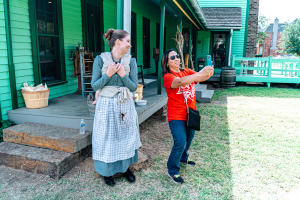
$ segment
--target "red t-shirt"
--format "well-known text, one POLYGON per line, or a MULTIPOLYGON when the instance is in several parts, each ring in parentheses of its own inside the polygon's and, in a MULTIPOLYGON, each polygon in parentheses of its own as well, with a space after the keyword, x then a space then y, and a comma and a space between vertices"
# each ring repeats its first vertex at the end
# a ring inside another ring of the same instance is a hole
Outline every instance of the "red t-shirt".
MULTIPOLYGON (((179 88, 171 88, 171 85, 174 79, 174 78, 178 77, 181 78, 196 73, 195 71, 188 69, 183 70, 185 71, 181 71, 177 73, 174 72, 165 74, 163 77, 164 86, 166 90, 168 97, 167 107, 168 109, 168 121, 175 120, 187 120, 187 110, 183 95, 179 88)), ((193 109, 196 109, 195 87, 195 83, 192 83, 185 86, 181 86, 182 90, 185 95, 187 99, 188 106, 193 109)))

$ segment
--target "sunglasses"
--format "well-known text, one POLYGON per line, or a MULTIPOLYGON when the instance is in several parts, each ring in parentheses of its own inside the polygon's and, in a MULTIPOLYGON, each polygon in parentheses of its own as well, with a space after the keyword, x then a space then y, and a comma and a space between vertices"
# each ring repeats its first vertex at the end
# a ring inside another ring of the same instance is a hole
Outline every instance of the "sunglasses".
POLYGON ((170 60, 174 60, 177 59, 175 58, 180 59, 180 56, 178 55, 175 56, 175 55, 171 56, 170 55, 170 60))

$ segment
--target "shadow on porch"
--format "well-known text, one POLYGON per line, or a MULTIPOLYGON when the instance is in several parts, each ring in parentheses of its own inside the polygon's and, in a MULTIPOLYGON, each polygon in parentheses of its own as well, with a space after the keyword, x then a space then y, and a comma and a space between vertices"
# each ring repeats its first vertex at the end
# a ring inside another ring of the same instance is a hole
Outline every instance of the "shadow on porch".
MULTIPOLYGON (((17 124, 20 124, 26 122, 33 122, 52 125, 70 128, 74 128, 79 129, 81 119, 84 119, 86 123, 86 131, 92 131, 93 123, 93 116, 89 111, 88 106, 85 99, 79 94, 72 94, 56 98, 49 100, 49 106, 44 108, 38 109, 28 109, 24 107, 14 110, 8 111, 8 116, 9 120, 17 124)), ((167 97, 166 93, 164 89, 161 95, 157 95, 157 82, 152 80, 145 80, 146 86, 143 91, 143 99, 147 100, 147 106, 135 106, 138 113, 139 125, 143 122, 156 112, 162 108, 167 102, 167 97)))

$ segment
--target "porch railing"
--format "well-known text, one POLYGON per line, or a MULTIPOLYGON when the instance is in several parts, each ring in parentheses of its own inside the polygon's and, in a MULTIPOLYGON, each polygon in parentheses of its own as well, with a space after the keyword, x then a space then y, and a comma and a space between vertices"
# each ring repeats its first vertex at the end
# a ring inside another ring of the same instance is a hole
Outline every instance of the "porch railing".
POLYGON ((270 87, 270 83, 293 83, 300 84, 300 59, 282 59, 269 57, 263 58, 259 58, 237 57, 233 56, 232 63, 232 67, 236 68, 236 82, 263 82, 267 83, 268 87, 270 87))

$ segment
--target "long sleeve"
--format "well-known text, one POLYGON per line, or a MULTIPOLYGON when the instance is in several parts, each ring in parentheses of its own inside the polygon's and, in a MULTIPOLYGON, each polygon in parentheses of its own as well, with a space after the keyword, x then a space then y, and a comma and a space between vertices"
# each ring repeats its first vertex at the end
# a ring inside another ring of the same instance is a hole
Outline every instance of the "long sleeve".
POLYGON ((94 91, 95 91, 104 87, 110 79, 107 75, 107 74, 102 75, 102 70, 103 62, 100 56, 97 56, 94 60, 93 66, 93 70, 91 84, 94 91))
POLYGON ((131 58, 130 65, 130 72, 128 76, 127 74, 121 79, 124 85, 124 86, 128 87, 131 92, 132 92, 136 91, 138 82, 138 73, 136 60, 135 58, 131 58))

